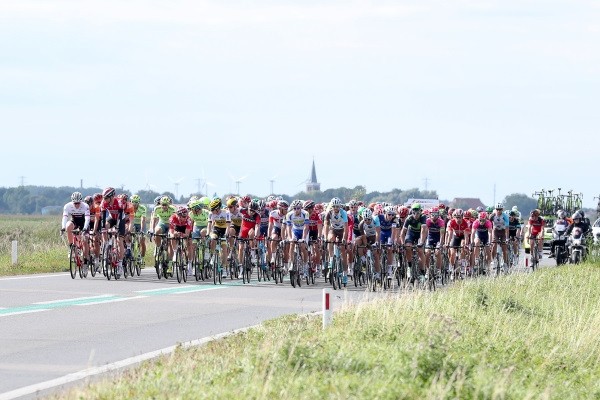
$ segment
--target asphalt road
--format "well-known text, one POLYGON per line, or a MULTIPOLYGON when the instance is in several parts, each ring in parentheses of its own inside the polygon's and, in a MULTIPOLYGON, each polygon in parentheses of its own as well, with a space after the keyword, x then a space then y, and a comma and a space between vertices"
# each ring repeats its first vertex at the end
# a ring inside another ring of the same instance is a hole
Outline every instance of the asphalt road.
MULTIPOLYGON (((0 395, 0 399, 15 397, 15 390, 48 381, 94 367, 101 366, 182 343, 255 325, 263 321, 286 314, 320 312, 322 308, 322 288, 329 287, 320 278, 317 285, 293 289, 287 281, 278 286, 272 282, 244 284, 240 281, 227 280, 222 286, 194 281, 179 285, 175 279, 158 280, 152 268, 146 268, 140 277, 108 281, 101 274, 94 277, 72 279, 68 273, 12 277, 0 279, 0 395)), ((348 289, 335 291, 332 303, 334 311, 350 302, 365 301, 373 297, 391 295, 387 293, 369 293, 350 284, 348 289)), ((542 261, 542 265, 553 265, 547 256, 542 261)))

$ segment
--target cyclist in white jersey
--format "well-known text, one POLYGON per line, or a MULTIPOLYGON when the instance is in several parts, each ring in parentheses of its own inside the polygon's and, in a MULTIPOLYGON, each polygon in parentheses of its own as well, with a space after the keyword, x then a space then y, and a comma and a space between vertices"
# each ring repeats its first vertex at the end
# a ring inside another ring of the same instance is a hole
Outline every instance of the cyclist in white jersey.
MULTIPOLYGON (((74 192, 71 196, 71 202, 64 205, 63 213, 61 233, 66 232, 69 245, 73 245, 74 242, 73 231, 76 228, 82 231, 86 231, 89 229, 90 215, 89 205, 83 202, 83 195, 79 192, 74 192)), ((83 240, 84 258, 84 268, 87 268, 89 253, 89 248, 87 240, 83 240)))
POLYGON ((324 233, 330 243, 328 243, 329 263, 329 268, 332 269, 334 254, 334 250, 333 241, 337 241, 341 243, 340 249, 341 255, 341 260, 343 272, 343 280, 347 283, 346 258, 347 260, 345 244, 347 240, 348 228, 348 218, 345 210, 341 209, 342 203, 339 198, 335 197, 330 201, 331 209, 326 215, 324 222, 324 233))

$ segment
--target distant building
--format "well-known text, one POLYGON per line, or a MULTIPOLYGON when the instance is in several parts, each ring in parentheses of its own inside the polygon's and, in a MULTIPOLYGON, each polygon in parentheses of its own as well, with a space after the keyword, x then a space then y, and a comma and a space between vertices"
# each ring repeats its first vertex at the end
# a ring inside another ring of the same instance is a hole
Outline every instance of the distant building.
POLYGON ((454 208, 471 209, 475 209, 478 207, 485 207, 485 204, 478 198, 454 198, 450 204, 450 207, 454 208))
POLYGON ((312 193, 310 192, 320 191, 320 184, 317 180, 314 159, 313 160, 311 174, 310 178, 306 183, 306 193, 312 193))

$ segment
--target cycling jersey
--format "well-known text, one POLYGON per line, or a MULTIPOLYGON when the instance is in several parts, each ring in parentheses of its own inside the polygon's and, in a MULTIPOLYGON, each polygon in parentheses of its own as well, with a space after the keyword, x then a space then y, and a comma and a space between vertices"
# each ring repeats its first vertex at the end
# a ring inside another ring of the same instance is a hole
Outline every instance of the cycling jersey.
POLYGON ((376 236, 377 232, 377 228, 381 227, 380 226, 379 220, 378 218, 374 218, 368 223, 364 220, 361 221, 358 226, 359 232, 360 234, 356 236, 358 237, 363 235, 363 234, 368 237, 371 237, 376 236))
POLYGON ((482 224, 478 218, 472 225, 472 229, 474 232, 475 230, 477 235, 483 234, 487 234, 488 230, 492 229, 492 224, 490 220, 484 220, 486 221, 482 224))
POLYGON ((321 217, 319 213, 314 212, 310 214, 309 219, 309 231, 313 231, 318 232, 318 226, 323 224, 322 223, 321 217))
POLYGON ((416 234, 421 232, 421 229, 422 225, 426 224, 427 218, 425 215, 421 215, 417 218, 414 217, 414 215, 410 215, 405 221, 404 224, 404 228, 408 229, 409 233, 411 232, 416 234))
POLYGON ((536 218, 530 218, 528 224, 529 222, 530 230, 530 236, 536 236, 541 232, 542 232, 544 225, 545 227, 545 222, 543 218, 539 216, 536 218))
POLYGON ((264 208, 260 213, 261 220, 260 225, 260 232, 261 236, 266 236, 268 232, 268 228, 270 211, 268 208, 264 208))
POLYGON ((470 233, 470 229, 469 224, 465 219, 461 220, 460 223, 455 219, 452 219, 448 224, 448 230, 453 232, 454 236, 463 238, 466 234, 470 233))
POLYGON ((333 230, 343 230, 348 222, 348 218, 347 214, 345 210, 341 209, 336 213, 332 208, 326 215, 325 220, 333 230))
POLYGON ((214 228, 225 229, 231 222, 229 213, 223 210, 220 210, 219 214, 211 213, 209 217, 209 222, 213 223, 212 227, 214 228))
POLYGON ((352 213, 348 213, 348 237, 350 241, 354 238, 352 237, 357 237, 361 235, 361 233, 358 227, 360 222, 359 218, 357 214, 350 212, 352 213))
POLYGON ((196 214, 196 213, 192 211, 189 215, 193 222, 195 228, 203 228, 207 227, 210 215, 208 211, 203 209, 201 211, 196 214))
POLYGON ((238 209, 234 212, 229 211, 229 218, 231 222, 234 227, 241 227, 243 218, 239 208, 236 208, 238 209))
POLYGON ((161 206, 157 206, 154 210, 154 217, 159 219, 158 220, 158 224, 168 224, 169 222, 170 217, 175 213, 176 213, 176 209, 173 205, 169 205, 166 209, 161 206))
POLYGON ((137 210, 134 210, 134 224, 136 225, 141 224, 141 221, 142 217, 146 217, 147 215, 147 210, 146 206, 140 204, 137 206, 137 210))
POLYGON ((431 218, 426 219, 426 225, 428 228, 428 238, 436 239, 439 241, 441 234, 445 229, 445 225, 443 219, 442 219, 438 217, 435 221, 431 218))
POLYGON ((521 228, 521 224, 519 220, 517 218, 513 218, 513 221, 509 221, 509 226, 508 224, 509 230, 509 232, 515 232, 519 229, 521 228))
POLYGON ((285 216, 281 213, 279 209, 274 209, 276 210, 271 211, 269 215, 269 223, 273 224, 274 227, 280 229, 281 227, 282 222, 285 216))
POLYGON ((169 219, 169 229, 171 233, 175 232, 179 232, 184 233, 187 231, 191 231, 193 224, 192 220, 188 217, 190 216, 182 217, 174 213, 169 219))
POLYGON ((89 228, 90 216, 90 210, 88 205, 81 201, 77 207, 72 201, 64 205, 63 212, 62 229, 65 229, 69 218, 77 228, 81 230, 85 230, 89 228))
POLYGON ((490 219, 492 223, 494 231, 495 230, 505 230, 509 225, 509 220, 508 216, 504 213, 498 214, 494 213, 491 217, 490 219))
POLYGON ((309 225, 309 217, 308 213, 304 210, 300 210, 300 212, 297 216, 295 209, 287 213, 285 217, 285 222, 287 226, 291 226, 293 230, 303 230, 305 225, 309 225))
POLYGON ((242 216, 242 221, 240 233, 240 238, 248 238, 248 234, 250 230, 255 228, 256 226, 260 226, 261 222, 261 218, 260 213, 256 212, 251 216, 249 213, 247 208, 242 208, 240 212, 242 216))

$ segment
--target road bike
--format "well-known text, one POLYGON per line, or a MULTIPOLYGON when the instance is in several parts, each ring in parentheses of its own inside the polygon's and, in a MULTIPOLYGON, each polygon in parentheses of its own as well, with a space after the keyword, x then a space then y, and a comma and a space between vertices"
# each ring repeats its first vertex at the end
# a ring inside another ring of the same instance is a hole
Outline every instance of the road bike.
POLYGON ((173 269, 176 275, 178 283, 187 282, 187 276, 188 272, 187 267, 188 263, 187 248, 187 236, 179 236, 174 238, 173 237, 169 238, 174 242, 173 247, 173 269))
POLYGON ((119 259, 117 242, 118 238, 118 234, 114 228, 112 228, 107 231, 108 239, 107 241, 102 243, 102 250, 101 250, 103 261, 102 265, 103 269, 103 273, 106 277, 109 281, 113 276, 117 281, 120 277, 118 269, 118 259, 119 259))
POLYGON ((161 243, 159 247, 155 249, 155 253, 154 258, 155 268, 158 279, 164 278, 166 279, 173 274, 168 274, 168 247, 167 234, 162 234, 150 233, 150 240, 153 236, 162 237, 161 243))
POLYGON ((73 238, 73 243, 69 245, 69 264, 70 274, 73 280, 76 276, 78 273, 80 278, 87 277, 87 272, 84 267, 84 257, 83 240, 86 240, 83 236, 83 232, 78 229, 72 230, 73 238))

